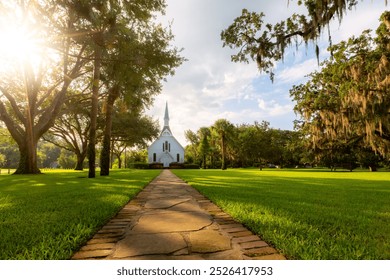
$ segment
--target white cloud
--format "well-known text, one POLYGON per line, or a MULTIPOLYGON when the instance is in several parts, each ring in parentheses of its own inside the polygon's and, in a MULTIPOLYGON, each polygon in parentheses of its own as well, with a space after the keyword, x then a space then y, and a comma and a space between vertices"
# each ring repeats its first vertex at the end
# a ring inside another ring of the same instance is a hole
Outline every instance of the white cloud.
POLYGON ((258 99, 258 107, 263 110, 266 110, 266 105, 264 100, 262 99, 258 99))
POLYGON ((318 62, 316 58, 310 58, 302 62, 292 65, 289 66, 285 68, 278 73, 277 79, 280 79, 282 82, 293 83, 301 81, 305 79, 305 76, 313 72, 314 71, 319 69, 319 67, 318 62))
POLYGON ((336 43, 342 40, 346 40, 352 36, 360 35, 363 30, 370 29, 375 30, 379 25, 379 19, 381 15, 386 9, 385 0, 375 1, 363 1, 367 3, 359 3, 356 9, 347 12, 340 25, 336 20, 331 26, 331 34, 334 41, 336 43))
POLYGON ((260 98, 256 101, 258 102, 258 106, 261 111, 263 116, 266 117, 272 116, 270 117, 282 116, 287 114, 291 112, 293 108, 293 104, 287 104, 283 105, 279 104, 279 102, 275 100, 268 101, 268 102, 260 98))

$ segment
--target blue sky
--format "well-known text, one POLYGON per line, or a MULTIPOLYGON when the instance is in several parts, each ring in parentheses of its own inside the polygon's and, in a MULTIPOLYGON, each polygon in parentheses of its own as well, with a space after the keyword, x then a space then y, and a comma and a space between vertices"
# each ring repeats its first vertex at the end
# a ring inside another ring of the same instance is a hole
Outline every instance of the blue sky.
MULTIPOLYGON (((162 128, 164 114, 165 102, 168 102, 170 117, 170 125, 174 135, 182 145, 186 145, 184 131, 189 129, 196 132, 201 126, 211 126, 217 119, 224 118, 235 124, 260 122, 264 120, 270 122, 272 128, 293 129, 293 122, 297 117, 293 111, 294 104, 289 96, 289 90, 295 84, 299 84, 305 81, 305 76, 318 68, 317 60, 312 45, 307 48, 301 46, 297 52, 294 47, 286 52, 285 61, 277 64, 275 71, 276 75, 273 84, 266 74, 259 73, 254 63, 247 64, 231 62, 230 56, 237 51, 227 48, 223 48, 219 33, 230 25, 236 17, 240 15, 243 8, 253 11, 264 12, 266 16, 266 22, 274 23, 282 20, 301 9, 295 5, 296 1, 290 1, 290 6, 286 0, 167 0, 166 16, 158 19, 166 24, 171 21, 173 33, 175 37, 174 45, 184 49, 181 54, 188 60, 176 70, 176 74, 172 77, 168 77, 161 94, 156 97, 154 104, 146 113, 159 121, 162 128)), ((384 0, 364 0, 353 10, 348 12, 340 26, 337 21, 331 25, 332 39, 335 44, 354 35, 358 35, 365 29, 377 29, 379 16, 387 9, 384 0)), ((328 45, 327 36, 318 42, 321 49, 321 60, 328 56, 326 49, 328 45)))

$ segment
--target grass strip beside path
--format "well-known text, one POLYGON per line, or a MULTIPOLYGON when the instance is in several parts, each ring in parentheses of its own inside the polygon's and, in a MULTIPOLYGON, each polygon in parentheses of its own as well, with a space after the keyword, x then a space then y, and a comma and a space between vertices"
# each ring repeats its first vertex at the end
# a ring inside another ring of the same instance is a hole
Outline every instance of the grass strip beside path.
POLYGON ((67 259, 118 211, 146 185, 159 174, 160 170, 115 170, 110 172, 110 176, 87 179, 87 172, 67 171, 49 171, 41 175, 0 175, 0 259, 67 259))
POLYGON ((226 212, 242 223, 265 240, 272 244, 290 259, 303 259, 307 260, 328 259, 345 259, 349 260, 362 259, 390 259, 390 172, 330 172, 322 170, 265 170, 261 171, 253 169, 231 169, 226 171, 216 170, 174 170, 175 173, 218 205, 226 212))

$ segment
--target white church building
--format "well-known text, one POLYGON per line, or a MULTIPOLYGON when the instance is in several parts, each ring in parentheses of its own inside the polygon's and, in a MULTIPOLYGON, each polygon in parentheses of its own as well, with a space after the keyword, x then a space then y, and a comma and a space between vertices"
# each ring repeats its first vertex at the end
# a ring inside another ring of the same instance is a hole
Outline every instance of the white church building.
POLYGON ((160 135, 148 148, 148 163, 162 163, 164 168, 169 167, 170 163, 184 163, 184 149, 179 142, 175 139, 169 126, 168 104, 166 103, 165 113, 164 118, 164 126, 160 135))

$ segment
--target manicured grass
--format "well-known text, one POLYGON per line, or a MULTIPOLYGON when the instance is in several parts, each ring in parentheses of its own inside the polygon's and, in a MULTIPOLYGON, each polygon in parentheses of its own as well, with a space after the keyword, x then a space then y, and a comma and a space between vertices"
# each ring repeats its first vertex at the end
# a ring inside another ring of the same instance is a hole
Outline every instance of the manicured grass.
POLYGON ((378 259, 390 259, 390 172, 332 172, 321 170, 274 170, 235 169, 226 171, 214 170, 175 170, 174 172, 189 183, 231 215, 278 249, 290 259, 378 259))
POLYGON ((98 177, 88 180, 86 172, 66 171, 49 171, 41 175, 0 175, 0 259, 67 259, 119 210, 161 171, 155 170, 117 170, 111 172, 109 177, 98 177))

